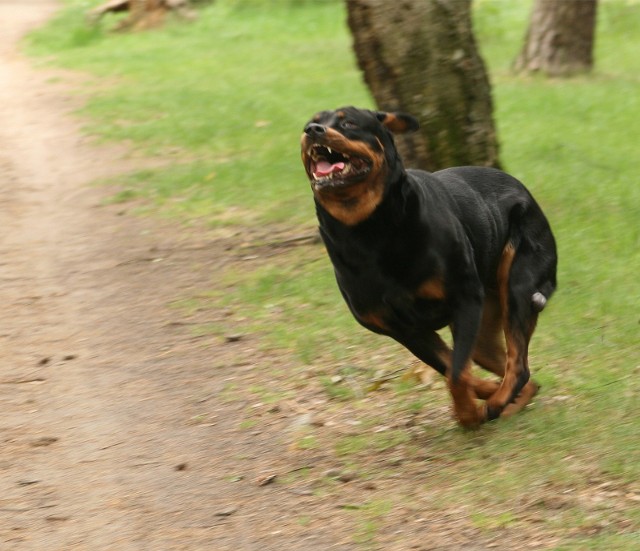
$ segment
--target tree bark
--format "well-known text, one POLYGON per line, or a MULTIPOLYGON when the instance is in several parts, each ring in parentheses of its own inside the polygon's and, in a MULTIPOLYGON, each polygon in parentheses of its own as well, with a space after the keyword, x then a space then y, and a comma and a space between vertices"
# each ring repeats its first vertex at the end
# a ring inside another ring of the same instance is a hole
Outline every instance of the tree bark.
POLYGON ((470 0, 396 0, 346 0, 349 26, 354 39, 353 47, 365 80, 379 108, 386 111, 405 111, 419 118, 421 128, 417 133, 399 136, 397 143, 406 165, 431 171, 451 166, 470 165, 499 166, 497 137, 492 114, 493 110, 490 85, 483 61, 478 52, 472 30, 470 0))
POLYGON ((514 63, 514 69, 518 72, 534 73, 540 72, 550 76, 568 76, 590 71, 593 66, 593 53, 597 6, 597 0, 536 0, 533 9, 523 48, 514 63))

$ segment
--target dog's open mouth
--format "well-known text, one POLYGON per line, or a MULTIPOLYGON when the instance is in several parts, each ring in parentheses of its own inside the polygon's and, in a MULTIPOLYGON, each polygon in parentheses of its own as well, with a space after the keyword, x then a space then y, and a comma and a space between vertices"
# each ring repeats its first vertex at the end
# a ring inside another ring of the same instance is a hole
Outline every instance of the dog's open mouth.
POLYGON ((345 154, 323 145, 313 144, 307 152, 307 170, 310 176, 313 177, 314 183, 317 187, 341 185, 362 179, 370 170, 370 163, 366 160, 358 157, 345 154))

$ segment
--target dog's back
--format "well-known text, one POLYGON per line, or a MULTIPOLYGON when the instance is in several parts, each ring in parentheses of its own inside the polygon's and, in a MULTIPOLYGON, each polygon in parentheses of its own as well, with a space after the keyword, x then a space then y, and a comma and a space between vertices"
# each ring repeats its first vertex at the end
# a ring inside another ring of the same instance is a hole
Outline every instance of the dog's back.
POLYGON ((530 250, 535 262, 530 266, 540 292, 548 299, 556 288, 556 244, 547 219, 542 210, 526 187, 516 178, 500 170, 486 167, 465 166, 445 169, 431 174, 418 170, 408 169, 406 174, 420 186, 425 187, 426 201, 434 201, 429 207, 431 211, 444 209, 455 215, 463 226, 466 234, 473 247, 477 267, 486 282, 495 273, 496 255, 500 254, 508 241, 521 251, 530 250))

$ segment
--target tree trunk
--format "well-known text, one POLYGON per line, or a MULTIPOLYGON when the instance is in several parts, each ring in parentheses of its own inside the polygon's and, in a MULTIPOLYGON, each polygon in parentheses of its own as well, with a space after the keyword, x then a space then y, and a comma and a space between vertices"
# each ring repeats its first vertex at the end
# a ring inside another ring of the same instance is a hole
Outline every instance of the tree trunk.
POLYGON ((483 61, 478 52, 472 31, 470 0, 447 1, 443 0, 347 0, 348 21, 354 40, 353 47, 365 80, 379 108, 386 111, 405 111, 419 118, 421 128, 417 133, 398 136, 397 143, 406 165, 431 171, 451 166, 470 165, 499 166, 498 146, 492 114, 491 89, 483 61))
POLYGON ((514 63, 514 69, 519 72, 535 73, 541 72, 549 76, 567 76, 590 71, 593 66, 593 52, 597 5, 597 0, 536 0, 533 9, 523 49, 514 63))

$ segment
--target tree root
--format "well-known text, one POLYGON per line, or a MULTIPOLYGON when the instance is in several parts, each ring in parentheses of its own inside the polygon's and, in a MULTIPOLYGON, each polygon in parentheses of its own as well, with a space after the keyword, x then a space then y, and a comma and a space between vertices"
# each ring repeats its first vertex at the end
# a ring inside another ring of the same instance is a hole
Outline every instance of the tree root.
POLYGON ((174 13, 186 19, 191 19, 195 18, 195 13, 191 8, 189 0, 109 0, 103 4, 91 10, 88 14, 88 20, 95 25, 107 13, 129 12, 129 16, 120 21, 115 30, 120 31, 138 31, 158 27, 162 25, 168 12, 174 13))

